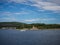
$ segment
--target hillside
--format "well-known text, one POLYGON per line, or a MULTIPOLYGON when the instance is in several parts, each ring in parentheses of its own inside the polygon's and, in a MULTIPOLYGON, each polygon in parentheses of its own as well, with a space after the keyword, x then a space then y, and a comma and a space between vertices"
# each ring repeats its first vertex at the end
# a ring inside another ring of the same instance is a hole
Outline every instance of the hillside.
POLYGON ((0 28, 5 27, 16 27, 18 29, 28 28, 29 29, 33 27, 33 26, 39 29, 60 29, 60 24, 45 24, 41 23, 43 24, 39 23, 27 24, 26 23, 18 22, 0 22, 0 28))

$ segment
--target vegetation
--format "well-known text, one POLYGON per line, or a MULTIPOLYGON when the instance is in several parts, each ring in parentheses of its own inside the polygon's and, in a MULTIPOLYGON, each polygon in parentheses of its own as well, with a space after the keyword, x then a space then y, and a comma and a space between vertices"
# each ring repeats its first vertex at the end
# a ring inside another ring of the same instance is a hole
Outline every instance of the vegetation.
POLYGON ((33 27, 33 26, 39 29, 60 29, 60 24, 49 24, 37 23, 28 24, 19 22, 0 22, 0 28, 5 27, 10 27, 8 26, 12 27, 16 27, 18 29, 28 28, 29 29, 33 27))

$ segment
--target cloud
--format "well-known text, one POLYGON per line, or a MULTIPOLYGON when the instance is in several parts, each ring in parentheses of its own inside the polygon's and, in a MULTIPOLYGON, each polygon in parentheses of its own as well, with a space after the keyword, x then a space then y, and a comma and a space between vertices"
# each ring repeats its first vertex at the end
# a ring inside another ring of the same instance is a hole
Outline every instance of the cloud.
POLYGON ((40 20, 38 19, 28 19, 23 21, 27 22, 34 22, 40 20))
POLYGON ((21 11, 19 12, 0 12, 1 15, 9 16, 20 15, 25 14, 29 14, 29 13, 25 11, 21 11))
POLYGON ((3 17, 5 18, 0 18, 1 23, 2 22, 7 21, 9 22, 14 21, 19 21, 15 18, 9 17, 3 17))
POLYGON ((47 10, 56 11, 60 10, 60 6, 58 5, 60 1, 58 0, 50 0, 52 1, 48 0, 49 1, 45 0, 47 1, 43 0, 10 0, 11 2, 22 3, 26 4, 27 5, 34 6, 40 9, 43 8, 41 9, 47 10), (29 1, 33 3, 31 4, 29 4, 29 1))
POLYGON ((59 11, 60 9, 60 0, 6 0, 9 2, 22 3, 25 5, 35 6, 36 7, 40 9, 48 10, 53 11, 59 11))
POLYGON ((18 3, 27 2, 29 0, 9 0, 10 2, 14 2, 18 3))
POLYGON ((26 22, 35 22, 40 21, 38 22, 45 21, 53 21, 57 19, 53 18, 37 18, 35 19, 27 19, 23 21, 26 22))
POLYGON ((52 21, 57 19, 54 18, 46 18, 44 19, 45 18, 39 20, 48 21, 52 21))
POLYGON ((48 2, 40 2, 36 1, 36 3, 30 6, 36 6, 36 7, 41 9, 41 8, 45 10, 57 11, 60 10, 60 6, 54 3, 48 2))
POLYGON ((19 23, 20 19, 18 18, 19 16, 20 15, 24 14, 24 15, 29 13, 25 11, 21 11, 19 12, 0 12, 1 16, 0 21, 18 21, 19 23), (16 18, 16 16, 17 16, 17 17, 16 18))
POLYGON ((13 14, 10 12, 0 12, 1 15, 4 16, 11 16, 13 14))
POLYGON ((60 4, 60 0, 48 0, 46 1, 52 2, 58 4, 60 4))
POLYGON ((60 6, 44 6, 43 9, 48 10, 50 10, 55 11, 60 10, 60 6))
POLYGON ((24 14, 28 14, 28 12, 24 11, 20 11, 22 12, 19 12, 13 13, 17 15, 24 14))

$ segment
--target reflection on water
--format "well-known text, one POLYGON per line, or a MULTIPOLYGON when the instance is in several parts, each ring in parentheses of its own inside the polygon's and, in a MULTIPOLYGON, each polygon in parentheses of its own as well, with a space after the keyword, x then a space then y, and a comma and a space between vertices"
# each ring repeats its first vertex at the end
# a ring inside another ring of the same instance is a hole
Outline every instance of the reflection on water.
POLYGON ((42 30, 36 31, 38 30, 32 31, 28 31, 30 30, 25 31, 11 30, 0 30, 0 45, 60 45, 60 30, 42 30))

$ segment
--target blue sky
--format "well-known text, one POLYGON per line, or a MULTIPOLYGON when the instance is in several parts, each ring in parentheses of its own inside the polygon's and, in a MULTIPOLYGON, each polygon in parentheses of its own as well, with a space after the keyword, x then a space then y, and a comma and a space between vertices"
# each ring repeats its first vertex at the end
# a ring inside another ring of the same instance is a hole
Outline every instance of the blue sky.
POLYGON ((17 22, 31 23, 40 23, 53 24, 60 24, 60 0, 0 0, 0 22, 14 22, 12 21, 17 22))

